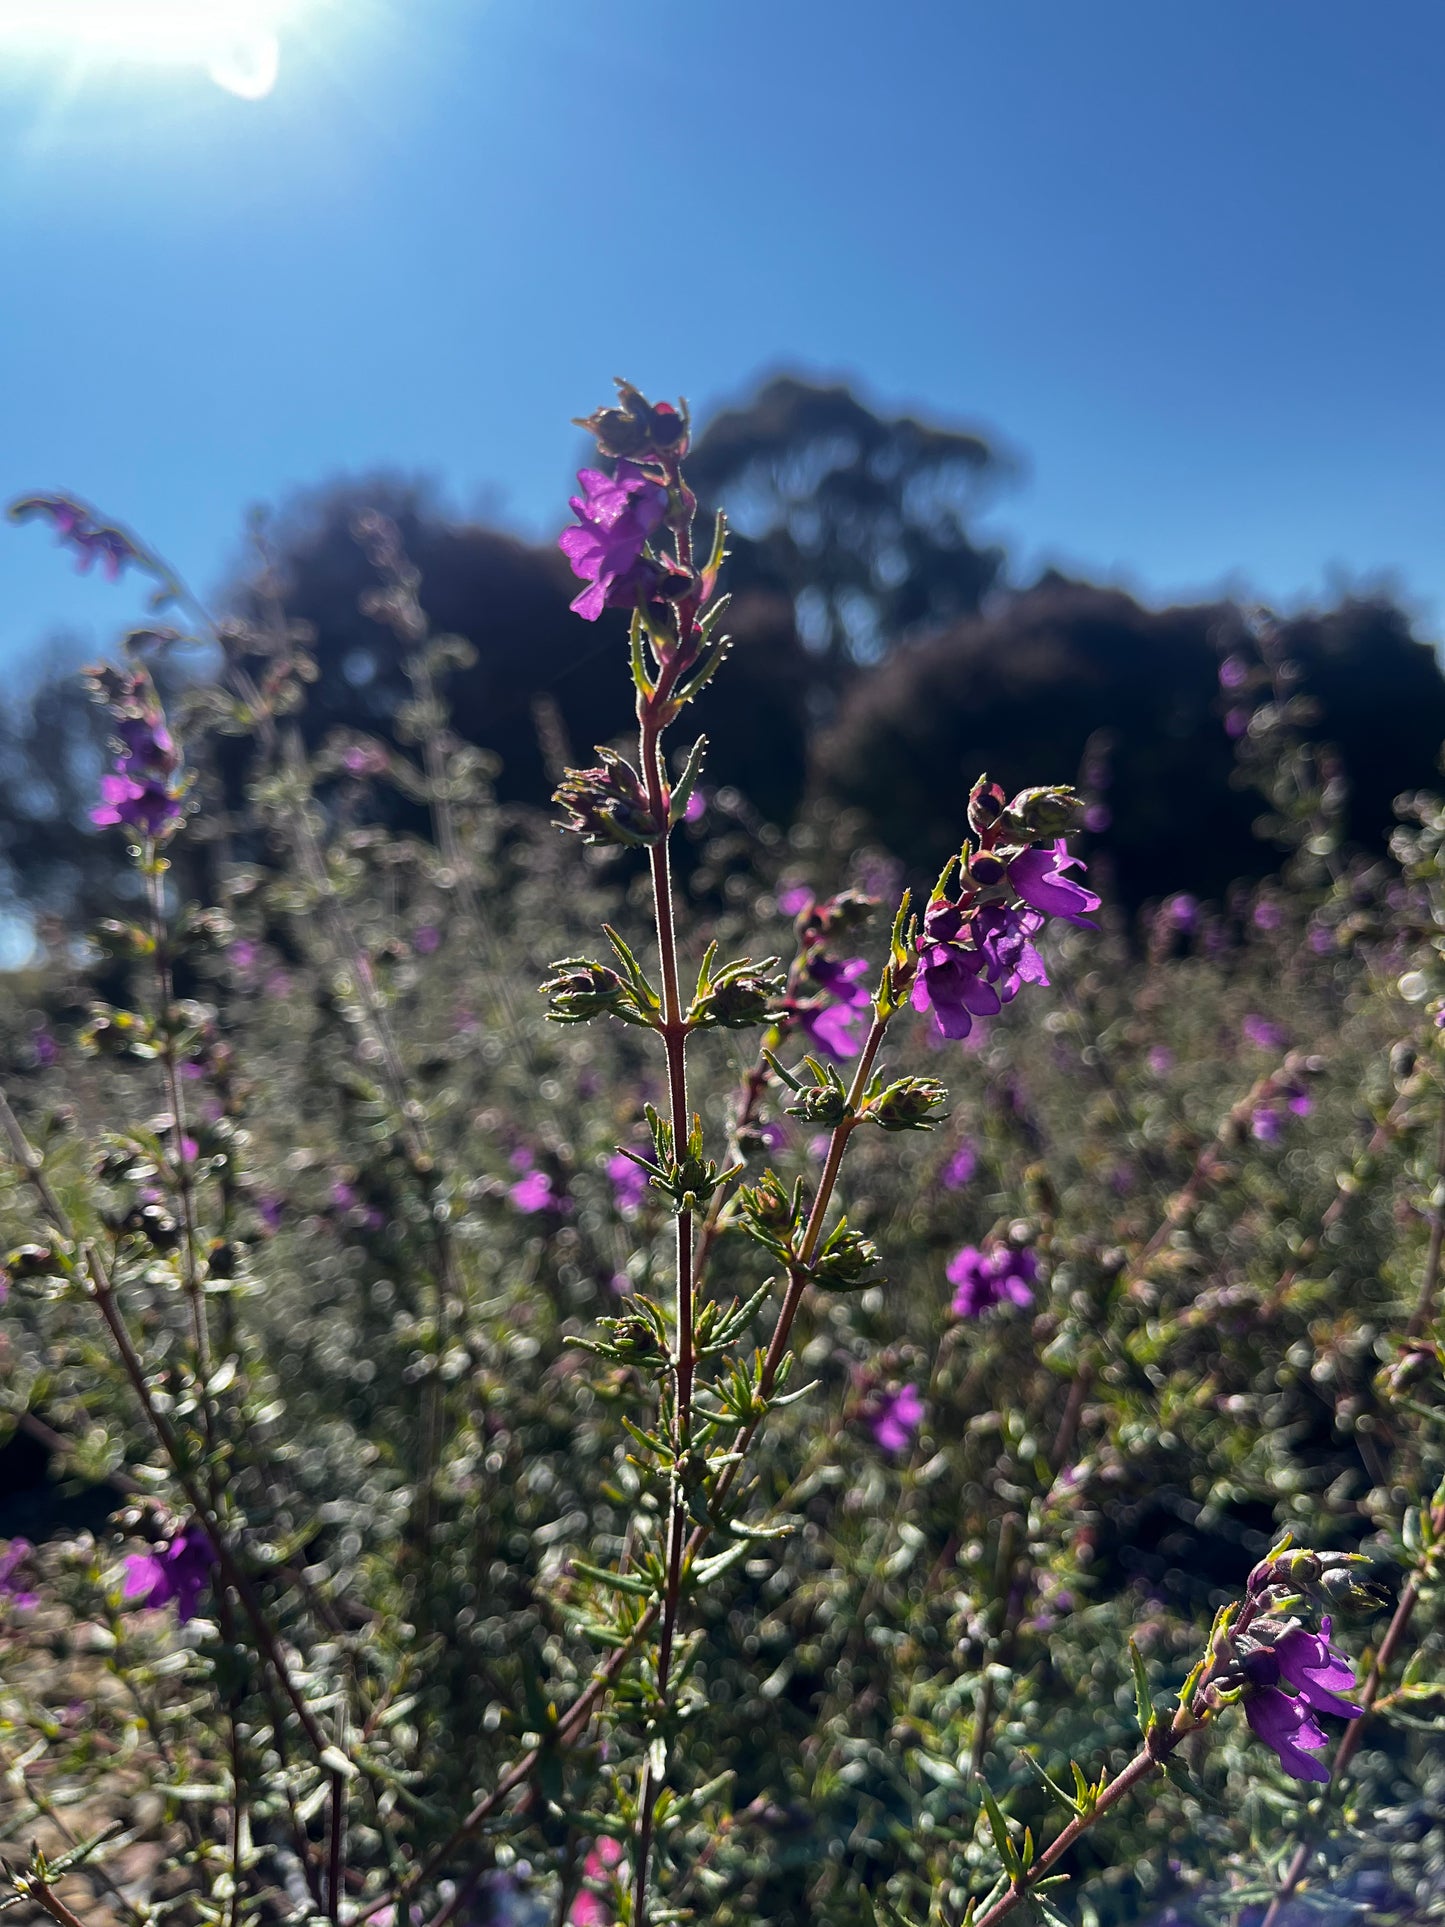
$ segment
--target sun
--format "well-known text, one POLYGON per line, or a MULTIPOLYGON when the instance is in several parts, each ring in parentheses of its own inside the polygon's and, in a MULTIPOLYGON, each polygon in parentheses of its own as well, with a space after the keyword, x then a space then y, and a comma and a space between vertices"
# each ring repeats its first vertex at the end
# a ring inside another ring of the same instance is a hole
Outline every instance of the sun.
POLYGON ((279 69, 278 29, 284 17, 294 12, 300 0, 0 0, 0 48, 19 46, 67 51, 86 58, 201 69, 226 90, 248 99, 261 99, 273 89, 279 69))

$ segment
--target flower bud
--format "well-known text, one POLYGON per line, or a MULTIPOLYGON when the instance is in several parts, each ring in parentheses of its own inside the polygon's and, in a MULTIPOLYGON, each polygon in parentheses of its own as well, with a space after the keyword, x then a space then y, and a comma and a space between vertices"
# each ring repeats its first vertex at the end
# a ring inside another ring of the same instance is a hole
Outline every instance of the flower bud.
POLYGON ((1006 797, 1003 788, 982 775, 975 784, 969 798, 967 816, 969 825, 976 835, 983 835, 1003 813, 1006 805, 1006 797))
POLYGON ((941 1083, 929 1078, 909 1076, 896 1081, 868 1103, 864 1115, 887 1131, 928 1130, 938 1121, 939 1107, 948 1100, 948 1091, 941 1083))
POLYGON ((688 1012, 689 1022, 696 1027, 746 1028, 768 1022, 775 1014, 783 988, 781 980, 768 974, 766 965, 746 965, 731 973, 725 972, 696 998, 688 1012))
POLYGON ((577 419, 577 423, 594 435, 603 456, 642 462, 678 457, 686 452, 689 426, 686 408, 664 403, 652 404, 631 384, 619 378, 616 382, 620 406, 596 410, 590 417, 577 419))
POLYGON ((618 974, 600 963, 587 959, 574 958, 562 960, 552 967, 558 973, 540 988, 551 1001, 548 1018, 559 1023, 580 1023, 618 1009, 627 997, 627 989, 618 974))
POLYGON ((820 902, 810 905, 799 921, 799 936, 807 944, 820 946, 866 924, 876 906, 876 899, 860 891, 846 890, 820 902))
POLYGON ((812 1282, 821 1289, 844 1292, 860 1290, 881 1282, 882 1257, 875 1244, 864 1235, 849 1228, 844 1217, 834 1229, 812 1268, 812 1282))
POLYGON ((784 1191, 776 1174, 770 1170, 763 1174, 757 1185, 743 1188, 738 1193, 738 1207, 749 1233, 767 1248, 784 1257, 791 1256, 793 1238, 802 1221, 802 1194, 800 1185, 795 1187, 791 1195, 784 1191))
POLYGON ((803 1087, 797 1094, 797 1101, 787 1107, 788 1113, 802 1118, 805 1122, 830 1128, 840 1123, 848 1113, 848 1093, 840 1086, 833 1083, 803 1087))
POLYGON ((1048 842, 1065 835, 1079 826, 1083 812, 1083 801, 1071 788, 1061 786, 1028 789, 1017 794, 1007 807, 1008 831, 1027 842, 1048 842))
POLYGON ((656 843, 660 832, 640 778, 629 762, 612 750, 598 746, 599 765, 592 768, 567 770, 553 797, 566 814, 561 828, 581 835, 586 842, 597 844, 609 842, 634 846, 656 843))

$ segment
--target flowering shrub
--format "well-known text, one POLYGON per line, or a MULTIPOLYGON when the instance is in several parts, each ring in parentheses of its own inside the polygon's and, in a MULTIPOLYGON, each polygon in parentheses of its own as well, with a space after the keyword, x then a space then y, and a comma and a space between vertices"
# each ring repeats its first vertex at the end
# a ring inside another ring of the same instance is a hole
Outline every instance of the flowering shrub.
POLYGON ((134 636, 125 668, 93 672, 115 736, 95 815, 135 884, 117 915, 5 1003, 3 1416, 97 1504, 89 1530, 42 1517, 0 1540, 0 1821, 18 1909, 61 1921, 185 1921, 875 1923, 1278 1919, 1309 1896, 1404 1919, 1444 1898, 1435 1585, 1445 1514, 1438 1286, 1445 1221, 1445 804, 1407 798, 1393 867, 1350 863, 1328 770, 1298 749, 1274 631, 1227 639, 1219 712, 1288 852, 1278 885, 1218 907, 1175 896, 1132 933, 1068 852, 1084 804, 1062 785, 1007 794, 982 776, 960 805, 959 855, 915 898, 843 820, 806 820, 787 842, 703 783, 706 737, 674 754, 670 733, 726 669, 725 524, 697 547, 686 413, 621 386, 563 536, 582 618, 627 609, 638 732, 559 780, 560 827, 495 808, 484 763, 449 731, 444 680, 457 646, 429 630, 421 583, 387 523, 357 527, 413 690, 398 749, 337 738, 308 759, 295 727, 311 666, 264 565, 252 616, 214 621, 144 546, 64 497, 24 502, 77 551, 145 570, 178 627, 134 636), (180 686, 170 656, 188 638, 214 652, 215 682, 180 686), (251 746, 243 808, 222 775, 236 738, 251 746))

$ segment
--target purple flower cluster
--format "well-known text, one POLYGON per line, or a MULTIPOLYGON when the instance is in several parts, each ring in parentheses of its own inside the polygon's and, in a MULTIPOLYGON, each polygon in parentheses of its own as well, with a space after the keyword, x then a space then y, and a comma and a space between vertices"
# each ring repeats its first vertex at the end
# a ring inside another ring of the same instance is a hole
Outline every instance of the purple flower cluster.
POLYGON ((1327 1735, 1313 1716, 1319 1712, 1352 1719, 1360 1716, 1362 1708, 1338 1697, 1339 1692, 1355 1689, 1357 1682, 1349 1660, 1330 1644, 1331 1619, 1324 1617, 1320 1634, 1311 1634, 1302 1627, 1293 1625, 1270 1646, 1259 1646, 1245 1656, 1241 1665, 1252 1690, 1245 1702, 1246 1717, 1254 1733, 1275 1751, 1286 1771, 1297 1779, 1324 1784, 1331 1778, 1325 1765, 1310 1755, 1327 1745, 1327 1735))
POLYGON ((570 607, 587 621, 598 620, 606 606, 631 609, 657 578, 657 567, 645 558, 647 543, 665 518, 668 490, 631 461, 622 460, 611 477, 601 470, 584 469, 577 475, 583 494, 570 498, 570 506, 579 520, 563 532, 558 541, 576 576, 590 585, 574 599, 570 607))
POLYGON ((23 520, 38 516, 50 522, 60 540, 74 551, 78 571, 86 574, 97 560, 108 580, 117 581, 124 564, 143 559, 133 541, 121 529, 100 523, 82 504, 62 495, 37 495, 16 501, 9 512, 14 519, 23 520))
POLYGON ((974 856, 964 874, 964 884, 956 898, 947 894, 948 871, 928 906, 918 944, 920 966, 912 991, 912 1002, 919 1011, 931 1009, 938 1031, 946 1038, 967 1038, 976 1018, 994 1015, 1027 983, 1048 984, 1048 976, 1033 941, 1049 916, 1082 925, 1100 899, 1066 873, 1079 865, 1061 837, 1047 848, 1032 846, 1012 852, 987 850, 974 856))
POLYGON ((896 1454, 906 1451, 923 1420, 925 1407, 916 1387, 911 1383, 883 1393, 872 1405, 869 1420, 875 1442, 883 1450, 896 1454))
POLYGON ((1302 1117, 1309 1115, 1312 1108, 1312 1101, 1307 1091, 1292 1079, 1278 1077, 1271 1079, 1266 1092, 1255 1105, 1250 1116, 1250 1131, 1257 1141, 1273 1144, 1279 1141, 1289 1116, 1302 1117))
POLYGON ((92 821, 101 826, 117 825, 152 842, 163 838, 182 816, 181 787, 177 778, 182 760, 145 677, 136 677, 112 683, 116 744, 114 771, 101 776, 101 803, 90 812, 92 821))
POLYGON ((195 1519, 165 1545, 152 1553, 128 1556, 122 1596, 143 1608, 158 1608, 175 1603, 179 1620, 184 1624, 197 1616, 201 1594, 210 1586, 217 1561, 214 1545, 206 1528, 195 1519))
POLYGON ((0 1598, 7 1599, 14 1608, 29 1609, 39 1604, 39 1594, 29 1588, 21 1574, 34 1548, 27 1539, 16 1537, 0 1553, 0 1598))
POLYGON ((546 1211, 564 1213, 569 1209, 567 1198, 555 1190, 552 1178, 546 1171, 536 1168, 535 1154, 523 1145, 512 1153, 509 1161, 513 1169, 522 1175, 508 1188, 508 1197, 514 1208, 526 1216, 546 1211))
POLYGON ((954 1315, 961 1317, 976 1317, 1008 1301, 1021 1307, 1031 1304, 1037 1275, 1037 1261, 1032 1249, 998 1245, 989 1250, 965 1245, 948 1263, 946 1276, 956 1288, 952 1304, 954 1315))
POLYGON ((978 1155, 973 1145, 967 1140, 962 1140, 940 1172, 939 1181, 945 1189, 952 1191, 964 1188, 972 1181, 978 1170, 978 1155))

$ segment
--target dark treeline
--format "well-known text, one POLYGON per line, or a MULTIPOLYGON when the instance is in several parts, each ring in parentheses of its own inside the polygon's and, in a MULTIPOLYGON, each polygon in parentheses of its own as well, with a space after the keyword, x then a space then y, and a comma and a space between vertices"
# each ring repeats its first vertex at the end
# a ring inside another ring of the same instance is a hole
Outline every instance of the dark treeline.
MULTIPOLYGON (((976 435, 873 413, 848 390, 782 377, 705 427, 691 468, 695 485, 733 520, 733 665, 697 708, 717 748, 706 781, 736 787, 765 818, 786 824, 809 799, 846 805, 918 875, 936 867, 956 843, 965 789, 984 766, 1010 787, 1052 772, 1083 769, 1102 794, 1096 845, 1108 850, 1113 894, 1130 905, 1176 889, 1216 896, 1235 878, 1267 874, 1275 857, 1252 833, 1259 800, 1238 787, 1217 673, 1242 614, 1228 603, 1149 610, 1124 593, 1049 576, 1030 588, 1008 587, 1003 552, 977 539, 978 514, 1010 465, 976 435)), ((434 632, 463 636, 473 654, 448 685, 454 728, 497 756, 503 801, 545 805, 558 761, 626 733, 631 718, 616 660, 627 644, 620 614, 586 625, 568 611, 575 581, 557 550, 446 517, 422 487, 385 477, 327 487, 290 512, 271 532, 289 613, 312 628, 318 671, 301 724, 313 747, 338 730, 389 737, 409 693, 396 636, 361 607, 376 577, 352 531, 359 511, 375 507, 393 518, 423 579, 422 595, 434 632)), ((1299 667, 1316 737, 1334 744, 1350 792, 1349 831, 1362 846, 1379 843, 1399 791, 1433 784, 1445 725, 1445 682, 1434 653, 1390 600, 1370 597, 1284 622, 1282 644, 1299 667)), ((13 897, 44 910, 93 904, 100 884, 86 818, 103 732, 75 683, 54 680, 0 733, 0 847, 13 897)))

